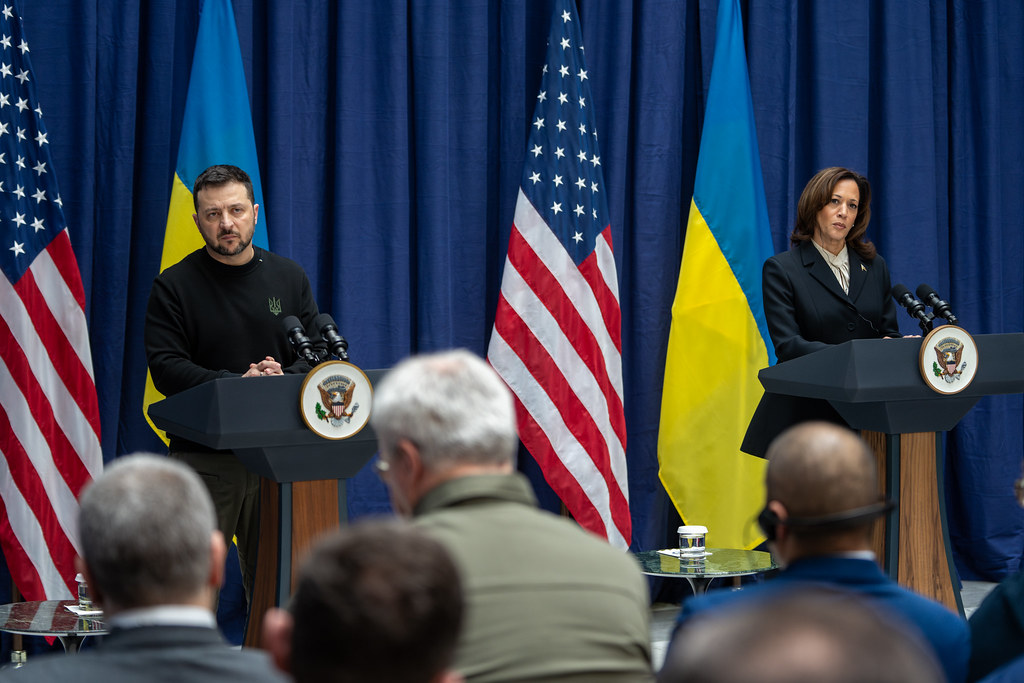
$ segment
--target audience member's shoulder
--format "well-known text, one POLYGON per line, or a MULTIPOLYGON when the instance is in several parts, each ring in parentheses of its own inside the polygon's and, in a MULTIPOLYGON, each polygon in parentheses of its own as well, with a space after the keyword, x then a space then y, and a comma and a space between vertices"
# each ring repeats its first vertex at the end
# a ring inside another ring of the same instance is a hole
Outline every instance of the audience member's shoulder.
POLYGON ((980 683, 1018 683, 1024 680, 1024 656, 1013 660, 980 679, 980 683))
POLYGON ((1004 665, 1024 653, 1024 581, 1024 573, 1018 573, 1009 577, 992 589, 968 620, 968 627, 971 635, 970 680, 976 680, 991 673, 998 667, 1004 665))
POLYGON ((992 589, 981 603, 970 619, 971 623, 983 621, 986 617, 989 610, 996 609, 1001 609, 1005 606, 1024 617, 1024 571, 1011 575, 1006 578, 992 589))
POLYGON ((281 683, 292 680, 277 670, 266 651, 244 648, 240 651, 231 650, 231 654, 238 655, 240 663, 238 672, 240 676, 244 674, 244 680, 259 683, 281 683))
POLYGON ((629 551, 613 546, 605 539, 582 527, 575 521, 535 507, 530 513, 536 516, 538 524, 547 527, 551 535, 551 542, 556 549, 561 549, 584 561, 601 563, 607 566, 616 566, 630 574, 642 575, 639 564, 629 551))
POLYGON ((967 634, 969 630, 967 620, 944 605, 930 598, 921 595, 896 583, 896 589, 900 591, 908 602, 928 620, 959 633, 967 634))
POLYGON ((54 652, 52 653, 30 655, 25 665, 17 669, 0 671, 0 680, 13 683, 24 682, 29 683, 55 681, 65 677, 76 681, 89 680, 87 676, 83 678, 78 675, 81 668, 88 672, 89 652, 76 655, 73 662, 66 654, 54 652))
POLYGON ((781 584, 770 585, 762 583, 749 585, 741 590, 725 587, 719 587, 701 595, 696 595, 685 598, 677 619, 677 626, 695 617, 735 608, 742 608, 747 604, 760 601, 769 598, 776 593, 785 591, 786 587, 781 584), (770 590, 775 587, 779 590, 770 590))
POLYGON ((245 649, 240 651, 225 647, 214 652, 207 648, 199 648, 191 659, 182 659, 180 667, 175 665, 180 653, 174 649, 164 653, 158 649, 142 653, 103 650, 102 645, 97 649, 91 649, 72 656, 56 653, 34 656, 20 669, 0 674, 0 680, 12 683, 50 683, 64 679, 82 683, 116 683, 122 681, 137 680, 140 669, 146 669, 146 680, 156 682, 182 680, 196 681, 231 680, 244 680, 250 683, 284 683, 289 680, 275 668, 265 651, 245 649))

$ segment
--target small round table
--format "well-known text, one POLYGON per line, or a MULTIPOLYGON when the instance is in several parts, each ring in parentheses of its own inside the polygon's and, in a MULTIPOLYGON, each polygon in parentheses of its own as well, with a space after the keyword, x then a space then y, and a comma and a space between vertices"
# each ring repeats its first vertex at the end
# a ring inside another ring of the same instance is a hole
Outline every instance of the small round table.
POLYGON ((713 579, 758 574, 778 568, 770 553, 750 550, 719 548, 708 548, 706 556, 700 561, 681 561, 678 556, 664 554, 671 551, 646 551, 635 554, 644 574, 652 576, 680 578, 687 579, 695 595, 704 594, 713 579))
POLYGON ((46 600, 15 603, 0 605, 0 631, 16 634, 57 637, 62 644, 66 653, 71 654, 77 653, 81 641, 87 636, 104 635, 107 631, 101 616, 79 616, 66 609, 66 605, 77 605, 77 600, 46 600))

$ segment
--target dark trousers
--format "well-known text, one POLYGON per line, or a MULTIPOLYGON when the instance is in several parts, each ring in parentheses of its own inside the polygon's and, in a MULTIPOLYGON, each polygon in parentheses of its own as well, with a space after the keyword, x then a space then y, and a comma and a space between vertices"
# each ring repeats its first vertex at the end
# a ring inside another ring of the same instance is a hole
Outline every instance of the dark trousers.
POLYGON ((231 543, 232 537, 236 537, 240 565, 247 604, 251 604, 257 560, 259 533, 259 510, 260 478, 246 469, 232 452, 208 452, 174 451, 169 456, 188 465, 197 472, 209 491, 216 511, 218 528, 224 536, 226 543, 231 543))

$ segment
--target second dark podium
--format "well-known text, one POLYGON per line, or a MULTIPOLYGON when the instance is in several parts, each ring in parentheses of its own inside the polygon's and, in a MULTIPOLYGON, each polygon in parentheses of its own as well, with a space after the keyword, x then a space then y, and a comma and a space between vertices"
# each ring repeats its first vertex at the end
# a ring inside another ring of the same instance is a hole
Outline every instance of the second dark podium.
POLYGON ((764 369, 758 374, 767 394, 827 401, 849 426, 861 431, 874 451, 879 464, 880 490, 898 503, 874 536, 874 546, 885 570, 902 584, 963 614, 946 524, 943 481, 944 455, 936 433, 951 430, 982 396, 1024 392, 1024 334, 975 335, 980 360, 973 382, 958 394, 940 395, 926 385, 920 374, 918 362, 922 341, 918 338, 853 340, 764 369))
MULTIPOLYGON (((261 378, 225 378, 206 383, 153 404, 148 411, 155 425, 167 432, 217 450, 232 450, 246 468, 262 477, 260 515, 260 541, 254 590, 245 637, 245 646, 258 646, 262 615, 268 608, 287 604, 293 588, 293 569, 317 537, 348 521, 345 480, 355 475, 376 453, 376 437, 369 425, 352 437, 338 441, 321 438, 304 424, 299 408, 299 397, 305 375, 261 378)), ((367 370, 366 375, 374 385, 385 370, 367 370)))

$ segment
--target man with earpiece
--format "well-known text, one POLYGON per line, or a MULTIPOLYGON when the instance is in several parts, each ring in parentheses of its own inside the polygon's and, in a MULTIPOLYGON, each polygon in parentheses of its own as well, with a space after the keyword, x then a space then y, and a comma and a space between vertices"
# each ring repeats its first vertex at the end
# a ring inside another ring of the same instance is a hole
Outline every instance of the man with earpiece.
POLYGON ((739 591, 714 591, 702 597, 686 600, 677 622, 677 636, 684 639, 689 626, 698 627, 700 614, 726 609, 741 609, 751 601, 783 597, 786 591, 798 592, 809 587, 828 587, 848 591, 847 599, 872 606, 930 644, 950 683, 965 681, 971 642, 965 620, 944 606, 898 585, 882 571, 869 543, 872 524, 893 506, 879 498, 876 464, 868 445, 853 431, 832 423, 806 422, 785 430, 773 441, 767 452, 766 504, 758 520, 768 539, 772 552, 783 569, 774 578, 739 591))

